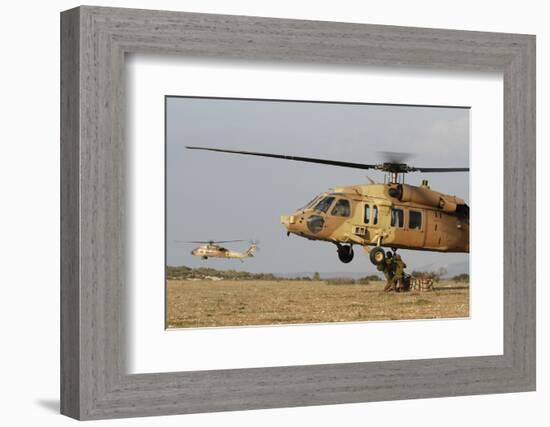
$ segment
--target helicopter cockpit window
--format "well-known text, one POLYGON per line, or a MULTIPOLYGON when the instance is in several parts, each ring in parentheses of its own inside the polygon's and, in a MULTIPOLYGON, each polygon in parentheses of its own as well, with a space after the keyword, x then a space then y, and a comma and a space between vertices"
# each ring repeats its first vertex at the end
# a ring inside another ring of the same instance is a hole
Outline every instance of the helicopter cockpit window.
POLYGON ((394 227, 402 228, 403 227, 404 219, 403 210, 398 208, 393 208, 391 214, 391 226, 394 227))
POLYGON ((378 220, 378 208, 375 204, 373 207, 373 217, 372 224, 375 225, 377 224, 378 220))
POLYGON ((335 216, 348 217, 350 216, 350 204, 348 200, 346 199, 339 199, 334 206, 334 207, 331 212, 331 215, 335 216))
POLYGON ((370 216, 370 207, 367 203, 364 208, 364 222, 365 224, 369 224, 370 216))
POLYGON ((304 210, 312 207, 315 203, 315 202, 319 200, 320 196, 316 196, 311 200, 303 207, 299 210, 304 210))
POLYGON ((333 197, 325 197, 316 205, 315 210, 318 211, 325 213, 327 212, 335 198, 333 197))
POLYGON ((421 230, 422 224, 422 217, 421 212, 417 211, 411 211, 413 210, 409 211, 409 229, 417 230, 421 230))

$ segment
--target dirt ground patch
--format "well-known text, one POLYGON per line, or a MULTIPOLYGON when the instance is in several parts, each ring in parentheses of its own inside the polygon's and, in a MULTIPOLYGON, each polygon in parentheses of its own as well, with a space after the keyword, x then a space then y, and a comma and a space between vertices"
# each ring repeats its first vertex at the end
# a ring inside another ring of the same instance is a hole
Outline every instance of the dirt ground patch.
POLYGON ((167 286, 167 312, 169 328, 207 327, 286 324, 417 319, 469 317, 469 284, 443 281, 435 285, 435 292, 382 293, 384 282, 373 282, 367 285, 347 284, 330 285, 322 281, 245 281, 169 280, 167 286))

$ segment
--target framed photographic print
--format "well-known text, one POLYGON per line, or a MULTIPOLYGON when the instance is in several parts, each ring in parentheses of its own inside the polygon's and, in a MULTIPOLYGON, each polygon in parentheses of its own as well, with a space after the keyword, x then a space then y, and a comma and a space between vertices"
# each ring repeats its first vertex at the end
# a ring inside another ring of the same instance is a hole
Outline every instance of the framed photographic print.
POLYGON ((468 168, 431 168, 416 185, 406 182, 406 167, 407 149, 432 164, 453 163, 469 164, 469 108, 230 98, 166 97, 166 186, 167 326, 171 328, 336 322, 349 321, 469 317, 469 209, 467 200, 442 194, 430 187, 429 172, 439 184, 457 188, 463 197, 469 198, 468 168), (356 159, 381 159, 377 165, 337 162, 338 152, 356 159), (217 156, 188 153, 189 149, 263 158, 223 159, 217 156), (248 240, 197 240, 208 234, 223 237, 229 223, 231 232, 248 240), (223 142, 225 148, 186 146, 193 140, 223 142), (321 156, 325 159, 269 154, 275 151, 321 156), (368 257, 354 264, 355 252, 362 249, 368 257), (406 293, 420 286, 435 293, 406 293), (292 213, 276 218, 275 213, 283 207, 292 213), (439 204, 452 203, 448 217, 439 204), (370 171, 368 178, 357 174, 357 169, 370 171), (387 295, 383 292, 402 292, 402 298, 387 295), (356 170, 327 170, 327 165, 356 170), (375 152, 376 145, 393 151, 375 152), (335 185, 336 179, 353 185, 335 185), (283 226, 271 227, 277 218, 283 226), (385 191, 399 192, 396 198, 385 191), (293 242, 290 236, 303 238, 293 242))
POLYGON ((535 376, 535 238, 535 36, 79 6, 61 14, 62 55, 62 205, 61 412, 77 420, 237 410, 535 390, 535 376))

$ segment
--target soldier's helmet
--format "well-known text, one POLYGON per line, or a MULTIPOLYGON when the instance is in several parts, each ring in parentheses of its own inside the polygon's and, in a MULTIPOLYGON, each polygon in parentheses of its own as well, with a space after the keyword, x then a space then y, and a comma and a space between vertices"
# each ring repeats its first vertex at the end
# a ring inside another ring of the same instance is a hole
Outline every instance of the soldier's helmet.
POLYGON ((392 258, 393 255, 392 252, 388 251, 387 252, 386 254, 387 258, 392 258))

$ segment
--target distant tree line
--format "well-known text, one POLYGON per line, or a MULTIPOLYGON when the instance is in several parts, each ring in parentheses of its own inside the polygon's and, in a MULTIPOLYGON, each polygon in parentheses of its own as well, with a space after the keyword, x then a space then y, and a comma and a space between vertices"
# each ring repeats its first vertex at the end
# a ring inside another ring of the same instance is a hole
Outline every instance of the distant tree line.
POLYGON ((199 279, 204 279, 208 277, 215 277, 230 280, 283 280, 283 278, 278 277, 271 273, 252 273, 244 271, 230 270, 219 270, 207 267, 192 268, 185 266, 168 266, 166 270, 167 279, 174 280, 199 279))
MULTIPOLYGON (((244 281, 248 280, 285 281, 322 281, 320 275, 317 271, 311 276, 304 276, 292 278, 278 276, 271 273, 252 273, 244 271, 230 270, 222 270, 206 267, 193 268, 185 266, 168 266, 166 269, 166 277, 170 280, 180 280, 217 278, 227 280, 240 280, 244 281)), ((380 280, 379 276, 375 275, 369 275, 356 280, 352 278, 344 277, 328 279, 324 282, 331 284, 367 284, 373 281, 380 280)))
MULTIPOLYGON (((244 281, 248 280, 283 281, 323 281, 328 284, 334 285, 343 284, 368 284, 372 282, 382 280, 379 276, 375 274, 365 276, 358 279, 354 279, 350 277, 338 277, 322 279, 319 272, 312 273, 312 276, 304 276, 291 278, 287 277, 278 276, 272 273, 252 273, 244 271, 230 270, 222 270, 206 267, 193 268, 185 266, 167 266, 166 271, 167 279, 173 280, 203 279, 212 277, 219 278, 226 280, 240 280, 244 281)), ((429 278, 438 283, 447 272, 447 270, 443 268, 433 271, 412 271, 411 276, 419 278, 429 278)), ((452 277, 451 280, 458 282, 469 283, 469 274, 463 273, 452 277)))

